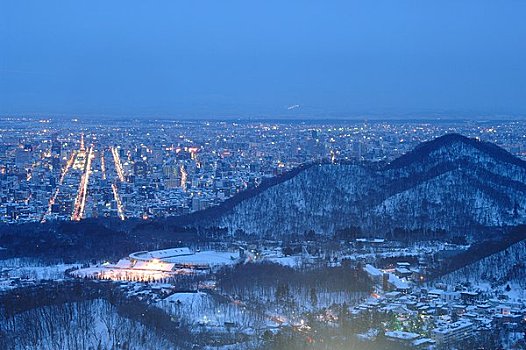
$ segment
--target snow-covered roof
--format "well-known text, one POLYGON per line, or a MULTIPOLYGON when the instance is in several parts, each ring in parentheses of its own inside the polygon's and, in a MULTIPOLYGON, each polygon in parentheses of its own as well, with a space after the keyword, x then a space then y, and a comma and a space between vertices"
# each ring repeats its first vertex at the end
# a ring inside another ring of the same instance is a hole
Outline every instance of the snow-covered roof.
POLYGON ((132 262, 128 259, 120 259, 114 267, 119 268, 127 269, 132 267, 132 262))
POLYGON ((478 296, 479 294, 479 293, 471 291, 462 291, 461 294, 469 296, 478 296))
POLYGON ((144 270, 162 271, 167 272, 172 271, 175 265, 176 264, 159 261, 139 261, 134 265, 133 269, 144 270))
POLYGON ((385 239, 379 238, 372 238, 374 239, 368 238, 356 238, 356 242, 360 242, 364 243, 368 242, 369 243, 384 243, 385 241, 385 239))
POLYGON ((417 347, 418 346, 426 344, 432 344, 436 343, 435 340, 428 338, 420 338, 422 339, 417 339, 412 342, 413 346, 417 347))
POLYGON ((468 321, 464 320, 460 320, 458 321, 445 326, 434 329, 433 332, 439 334, 445 334, 453 332, 459 330, 468 328, 472 326, 472 323, 468 321))
POLYGON ((369 264, 367 264, 363 270, 371 276, 376 277, 381 277, 383 274, 380 270, 369 264))
POLYGON ((192 255, 193 253, 189 248, 185 247, 181 248, 174 248, 161 250, 151 251, 146 251, 136 252, 129 255, 130 258, 136 260, 144 260, 161 259, 174 257, 188 255, 192 255))
POLYGON ((420 337, 420 335, 415 333, 410 332, 398 331, 387 331, 389 332, 385 332, 385 336, 391 338, 393 338, 403 340, 414 340, 420 337))
POLYGON ((394 292, 389 292, 384 294, 385 297, 388 298, 396 298, 400 296, 401 294, 400 292, 392 291, 394 292))
POLYGON ((405 290, 405 289, 409 289, 409 285, 405 282, 403 281, 395 275, 393 274, 389 274, 389 283, 393 284, 396 287, 394 288, 405 290))
POLYGON ((207 251, 202 251, 194 254, 186 255, 180 255, 167 258, 162 260, 164 261, 176 264, 185 265, 204 265, 213 266, 231 264, 235 263, 238 257, 239 257, 238 253, 225 252, 207 251))
POLYGON ((430 290, 428 293, 428 294, 441 295, 445 292, 444 291, 439 289, 432 289, 434 290, 430 290))
POLYGON ((399 267, 395 269, 395 271, 401 274, 409 274, 412 272, 408 269, 403 267, 399 267))

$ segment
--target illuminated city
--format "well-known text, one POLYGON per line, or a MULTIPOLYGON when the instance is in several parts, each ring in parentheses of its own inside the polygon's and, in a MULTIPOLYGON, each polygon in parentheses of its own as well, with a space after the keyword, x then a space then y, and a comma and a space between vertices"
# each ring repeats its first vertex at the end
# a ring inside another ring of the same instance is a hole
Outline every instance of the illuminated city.
POLYGON ((135 218, 150 218, 182 215, 215 206, 239 192, 251 187, 257 187, 263 179, 273 177, 305 164, 319 161, 346 162, 361 160, 378 161, 389 161, 410 150, 420 142, 448 132, 456 132, 495 143, 509 150, 518 157, 526 158, 526 130, 522 123, 513 121, 481 122, 394 122, 369 121, 324 123, 318 122, 176 122, 168 120, 149 121, 147 127, 140 121, 131 122, 111 121, 102 125, 90 120, 72 122, 73 127, 64 127, 62 119, 44 119, 40 120, 4 118, 0 146, 0 162, 2 189, 0 193, 0 219, 5 222, 23 222, 57 220, 77 220, 100 217, 135 218))
POLYGON ((0 0, 0 350, 526 350, 526 1, 367 1, 242 1, 114 0, 110 1, 0 0))

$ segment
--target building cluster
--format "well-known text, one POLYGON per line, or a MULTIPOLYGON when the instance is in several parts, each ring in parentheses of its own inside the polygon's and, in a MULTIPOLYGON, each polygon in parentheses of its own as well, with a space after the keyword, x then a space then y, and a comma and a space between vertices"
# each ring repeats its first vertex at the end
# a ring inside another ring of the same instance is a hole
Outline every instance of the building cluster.
POLYGON ((185 247, 150 251, 142 251, 133 253, 113 264, 107 262, 98 265, 75 270, 71 272, 71 275, 76 277, 109 280, 140 282, 172 282, 175 276, 206 272, 239 262, 240 256, 239 251, 195 251, 185 247))
POLYGON ((421 283, 407 272, 412 268, 403 262, 392 272, 378 269, 371 265, 365 265, 363 269, 377 285, 377 292, 373 294, 373 298, 353 308, 351 313, 356 317, 363 313, 380 313, 389 321, 382 323, 384 329, 375 329, 361 335, 364 340, 368 340, 382 332, 387 340, 415 349, 426 349, 430 348, 448 349, 481 339, 489 339, 497 330, 512 336, 517 334, 520 340, 523 335, 523 324, 526 317, 526 305, 519 301, 480 291, 469 290, 460 286, 456 287, 440 284, 429 287, 421 283))
POLYGON ((472 122, 352 122, 348 121, 304 122, 272 122, 264 121, 224 122, 153 120, 50 119, 4 118, 0 121, 0 222, 23 222, 55 220, 77 220, 100 217, 131 218, 147 218, 181 215, 215 206, 239 192, 259 185, 266 178, 275 176, 304 164, 323 160, 336 162, 357 160, 388 161, 410 150, 419 143, 450 132, 457 132, 497 143, 519 157, 526 157, 526 131, 521 123, 513 122, 476 123, 472 122))

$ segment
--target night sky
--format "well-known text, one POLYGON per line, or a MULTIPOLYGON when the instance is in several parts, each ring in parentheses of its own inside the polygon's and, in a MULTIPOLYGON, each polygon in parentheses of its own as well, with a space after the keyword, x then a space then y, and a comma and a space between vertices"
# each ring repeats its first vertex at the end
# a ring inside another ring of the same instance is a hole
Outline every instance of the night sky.
POLYGON ((477 115, 526 114, 526 1, 451 0, 433 1, 216 1, 37 1, 0 0, 0 115, 83 115, 203 117, 354 117, 363 115, 392 116, 426 116, 438 114, 454 117, 477 115))

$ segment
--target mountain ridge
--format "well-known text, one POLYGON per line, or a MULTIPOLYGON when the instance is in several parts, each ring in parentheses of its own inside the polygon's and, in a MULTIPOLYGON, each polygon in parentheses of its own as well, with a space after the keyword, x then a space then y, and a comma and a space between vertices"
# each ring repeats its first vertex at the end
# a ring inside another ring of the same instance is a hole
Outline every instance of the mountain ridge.
POLYGON ((263 236, 277 236, 304 232, 312 229, 321 234, 334 234, 335 231, 349 227, 360 227, 366 232, 380 235, 398 228, 409 230, 443 230, 459 232, 473 232, 483 227, 499 227, 524 223, 526 203, 526 163, 496 145, 468 138, 458 134, 448 134, 424 143, 389 164, 363 162, 359 163, 320 164, 307 166, 284 180, 252 193, 250 197, 234 202, 229 207, 217 210, 203 220, 197 220, 192 225, 224 227, 232 233, 240 230, 245 233, 263 236))
POLYGON ((461 143, 472 147, 493 157, 509 163, 526 169, 526 162, 514 156, 510 153, 502 148, 492 143, 486 141, 482 141, 474 138, 469 138, 463 135, 456 133, 450 133, 422 143, 418 145, 412 150, 390 162, 386 167, 390 169, 406 166, 411 162, 417 160, 422 161, 424 156, 427 156, 437 149, 449 146, 455 143, 461 143))

